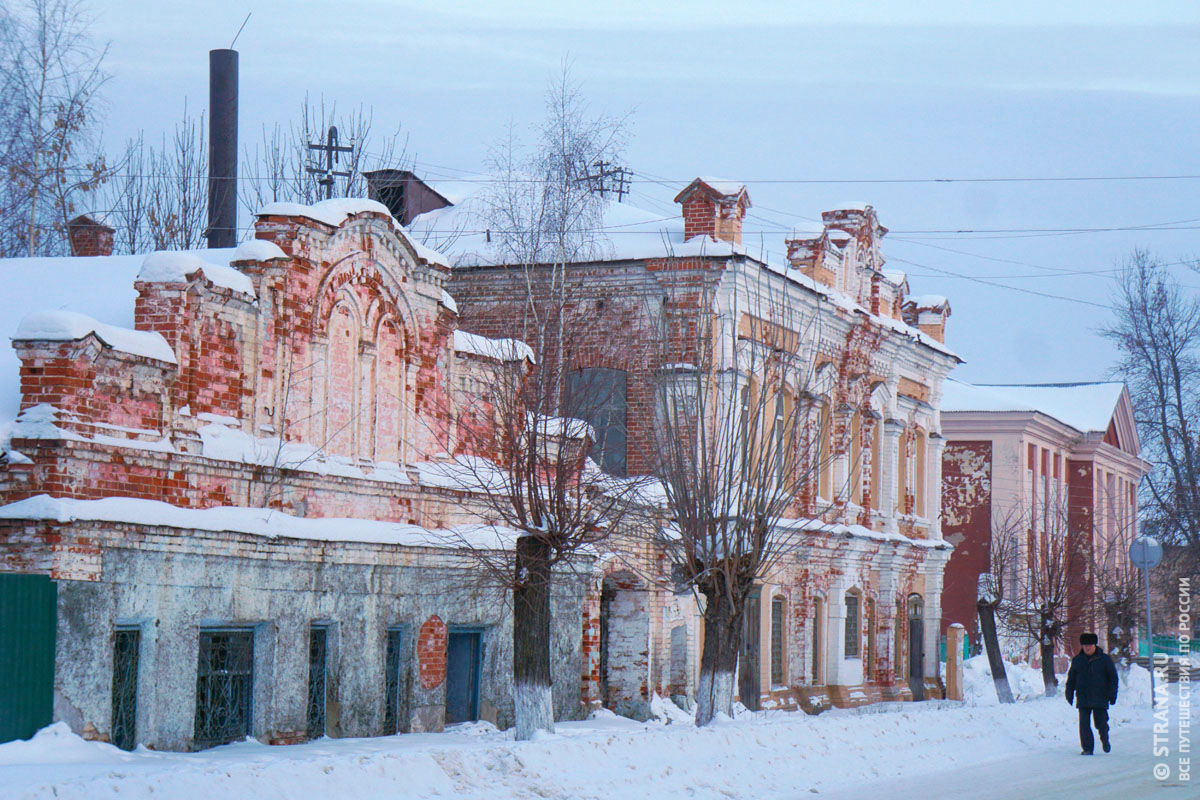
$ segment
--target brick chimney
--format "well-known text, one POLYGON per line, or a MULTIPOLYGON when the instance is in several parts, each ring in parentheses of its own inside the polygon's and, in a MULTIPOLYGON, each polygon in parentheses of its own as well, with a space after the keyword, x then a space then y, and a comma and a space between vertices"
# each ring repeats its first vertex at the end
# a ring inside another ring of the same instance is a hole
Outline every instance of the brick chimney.
POLYGON ((388 168, 363 173, 368 183, 368 198, 382 203, 387 206, 393 217, 402 225, 407 226, 420 214, 452 205, 450 201, 439 193, 410 171, 388 168))
POLYGON ((77 216, 67 223, 68 238, 70 243, 72 255, 77 256, 107 256, 112 255, 114 244, 114 229, 104 224, 93 217, 85 214, 77 216))
POLYGON ((831 287, 835 285, 836 275, 827 262, 826 257, 831 245, 828 231, 823 228, 821 230, 795 234, 785 242, 789 264, 816 282, 831 287))
POLYGON ((675 202, 681 204, 684 221, 684 235, 685 241, 699 235, 705 235, 711 238, 737 244, 741 244, 742 224, 746 211, 752 205, 744 185, 729 181, 724 181, 707 178, 697 178, 675 197, 675 202))
POLYGON ((945 343, 945 324, 951 313, 950 304, 946 298, 938 295, 925 295, 907 300, 904 304, 902 314, 905 322, 916 327, 922 332, 941 343, 945 343))

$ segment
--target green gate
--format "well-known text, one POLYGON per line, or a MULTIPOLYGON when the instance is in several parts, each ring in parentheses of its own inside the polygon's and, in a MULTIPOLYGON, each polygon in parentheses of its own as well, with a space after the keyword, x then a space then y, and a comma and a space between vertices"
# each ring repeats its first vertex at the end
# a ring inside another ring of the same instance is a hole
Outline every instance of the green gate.
POLYGON ((29 738, 39 729, 51 723, 52 718, 56 631, 57 585, 46 576, 0 573, 0 742, 29 738))

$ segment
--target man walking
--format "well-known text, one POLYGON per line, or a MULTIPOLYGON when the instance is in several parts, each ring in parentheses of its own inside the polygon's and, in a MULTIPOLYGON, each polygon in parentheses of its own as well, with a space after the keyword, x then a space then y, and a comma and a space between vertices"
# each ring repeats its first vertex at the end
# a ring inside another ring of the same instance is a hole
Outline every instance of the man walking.
POLYGON ((1081 650, 1072 660, 1066 684, 1065 695, 1068 703, 1075 703, 1079 716, 1079 731, 1082 750, 1081 755, 1093 755, 1094 741, 1091 725, 1093 719, 1104 752, 1110 752, 1108 716, 1108 706, 1116 702, 1118 691, 1118 676, 1110 656, 1098 647, 1098 636, 1094 633, 1083 633, 1080 637, 1081 650))

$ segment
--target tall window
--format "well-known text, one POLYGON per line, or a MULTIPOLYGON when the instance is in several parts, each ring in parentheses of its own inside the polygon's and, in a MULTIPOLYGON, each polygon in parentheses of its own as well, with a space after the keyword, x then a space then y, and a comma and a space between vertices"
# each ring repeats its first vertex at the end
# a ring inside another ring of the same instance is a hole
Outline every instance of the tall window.
POLYGON ((782 390, 776 393, 775 414, 772 432, 773 451, 772 456, 775 460, 775 475, 777 487, 783 485, 786 477, 789 461, 787 450, 788 439, 787 422, 787 396, 782 390))
POLYGON ((777 596, 772 599, 771 612, 771 663, 770 678, 772 686, 779 686, 784 684, 784 597, 777 596))
POLYGON ((597 441, 593 443, 591 456, 608 474, 624 476, 627 470, 627 373, 622 370, 602 368, 587 368, 574 371, 568 376, 566 396, 564 400, 565 413, 569 416, 584 420, 590 424, 597 434, 597 441))
POLYGON ((818 495, 823 499, 833 500, 832 489, 832 432, 833 418, 828 403, 822 407, 819 418, 819 448, 818 453, 819 465, 818 495))
POLYGON ((881 456, 881 440, 883 423, 882 419, 875 419, 872 425, 871 450, 871 476, 870 485, 872 510, 879 511, 881 507, 882 480, 883 466, 881 456))
POLYGON ((852 592, 845 595, 845 628, 844 657, 849 658, 859 658, 861 653, 861 630, 859 596, 852 592))
POLYGON ((200 633, 194 734, 193 739, 196 749, 228 743, 252 735, 253 662, 254 652, 253 632, 248 630, 201 629, 200 633))
POLYGON ((851 424, 849 455, 850 459, 849 469, 851 477, 849 491, 849 500, 858 505, 862 504, 863 473, 862 422, 862 412, 855 412, 851 424))
POLYGON ((914 456, 912 460, 914 475, 912 484, 914 488, 914 512, 917 517, 926 517, 926 436, 923 430, 918 429, 914 436, 914 456))
POLYGON ((137 688, 139 666, 140 628, 132 627, 117 627, 114 636, 112 690, 112 710, 111 743, 122 749, 131 751, 136 745, 137 688))

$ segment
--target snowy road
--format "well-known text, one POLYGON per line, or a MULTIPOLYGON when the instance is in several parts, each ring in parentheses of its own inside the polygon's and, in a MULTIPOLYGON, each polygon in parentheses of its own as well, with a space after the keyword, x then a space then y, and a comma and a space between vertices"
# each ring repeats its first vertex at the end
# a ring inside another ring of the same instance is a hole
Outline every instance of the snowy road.
POLYGON ((1128 800, 1159 797, 1168 800, 1200 798, 1200 784, 1182 783, 1175 777, 1160 782, 1153 775, 1154 766, 1162 760, 1153 757, 1150 728, 1140 727, 1114 732, 1114 753, 1083 757, 1075 747, 1054 746, 1043 753, 1024 755, 936 773, 874 782, 839 791, 797 794, 794 799, 821 797, 825 800, 858 800, 869 797, 873 800, 937 800, 941 798, 968 798, 972 800, 1049 800, 1086 798, 1090 800, 1128 800))

